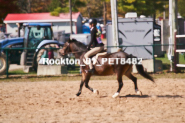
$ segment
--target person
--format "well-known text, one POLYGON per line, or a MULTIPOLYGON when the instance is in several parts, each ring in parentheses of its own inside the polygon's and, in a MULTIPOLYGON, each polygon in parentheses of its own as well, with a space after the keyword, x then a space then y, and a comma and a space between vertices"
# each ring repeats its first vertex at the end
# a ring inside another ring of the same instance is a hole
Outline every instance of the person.
MULTIPOLYGON (((104 45, 102 41, 101 42, 101 37, 100 39, 98 35, 97 37, 98 29, 96 27, 97 21, 96 19, 92 19, 91 21, 90 19, 89 25, 91 32, 91 40, 87 48, 89 50, 84 56, 84 57, 86 60, 92 56, 100 52, 104 49, 104 45), (93 46, 93 47, 90 51, 91 46, 92 44, 93 46)), ((89 68, 88 72, 94 73, 92 72, 94 72, 94 68, 92 63, 90 60, 89 68)))

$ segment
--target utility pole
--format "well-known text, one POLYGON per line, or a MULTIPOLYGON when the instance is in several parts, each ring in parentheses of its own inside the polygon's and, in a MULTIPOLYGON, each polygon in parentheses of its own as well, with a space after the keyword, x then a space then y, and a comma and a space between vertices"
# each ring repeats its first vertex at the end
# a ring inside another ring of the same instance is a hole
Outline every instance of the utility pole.
POLYGON ((70 13, 70 31, 71 35, 73 31, 72 28, 72 24, 73 26, 72 21, 72 11, 71 0, 69 0, 69 5, 70 11, 69 9, 70 13))
POLYGON ((104 11, 103 9, 104 13, 104 27, 106 25, 107 19, 107 11, 106 6, 106 2, 104 1, 103 5, 104 7, 104 11))
POLYGON ((168 51, 168 58, 170 61, 170 71, 173 71, 174 67, 173 68, 173 64, 174 58, 173 60, 174 54, 174 46, 173 46, 175 43, 175 35, 174 35, 177 30, 177 0, 169 0, 169 20, 170 32, 169 43, 170 45, 168 51))
POLYGON ((166 12, 166 6, 164 5, 163 18, 164 21, 166 19, 165 15, 166 16, 165 10, 166 12))
POLYGON ((112 27, 113 41, 113 46, 115 46, 114 48, 112 47, 110 52, 112 53, 117 52, 119 47, 116 47, 119 46, 118 41, 118 23, 117 8, 117 0, 110 0, 111 4, 111 11, 112 23, 112 27))

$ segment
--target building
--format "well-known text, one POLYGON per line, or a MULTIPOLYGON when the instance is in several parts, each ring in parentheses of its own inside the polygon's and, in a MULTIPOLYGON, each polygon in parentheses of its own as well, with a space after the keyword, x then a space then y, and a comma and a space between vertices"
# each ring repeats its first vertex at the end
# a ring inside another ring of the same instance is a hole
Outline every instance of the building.
MULTIPOLYGON (((52 23, 53 25, 52 27, 54 32, 58 31, 65 30, 65 33, 70 33, 70 14, 68 13, 60 13, 60 15, 58 16, 51 16, 50 13, 24 13, 22 14, 8 14, 4 20, 4 22, 6 25, 6 31, 7 33, 16 34, 18 33, 18 27, 17 25, 22 23, 31 22, 49 23, 52 23)), ((80 33, 82 33, 82 20, 83 18, 79 11, 78 13, 74 13, 72 14, 73 28, 72 26, 73 31, 75 34, 80 33)))

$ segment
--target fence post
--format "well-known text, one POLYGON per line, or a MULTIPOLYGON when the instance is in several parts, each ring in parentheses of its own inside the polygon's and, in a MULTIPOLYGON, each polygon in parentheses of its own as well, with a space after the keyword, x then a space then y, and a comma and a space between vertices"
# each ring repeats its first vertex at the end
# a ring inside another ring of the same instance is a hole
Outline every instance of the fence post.
POLYGON ((9 70, 8 66, 9 67, 8 63, 9 65, 8 60, 8 49, 6 49, 6 78, 8 78, 8 68, 9 70))
POLYGON ((154 45, 156 44, 153 44, 153 68, 154 72, 152 73, 155 73, 155 55, 154 57, 155 53, 154 55, 155 49, 154 51, 155 46, 154 45))
POLYGON ((175 31, 174 34, 174 72, 177 73, 177 66, 176 68, 177 61, 177 57, 176 48, 177 50, 176 43, 176 39, 177 41, 176 36, 177 31, 175 31))

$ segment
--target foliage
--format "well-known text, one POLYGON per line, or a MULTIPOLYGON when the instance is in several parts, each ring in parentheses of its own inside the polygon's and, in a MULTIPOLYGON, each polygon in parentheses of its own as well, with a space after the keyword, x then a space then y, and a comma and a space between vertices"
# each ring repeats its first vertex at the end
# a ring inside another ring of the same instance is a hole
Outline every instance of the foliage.
POLYGON ((80 7, 85 7, 86 6, 86 2, 85 1, 77 0, 72 0, 72 11, 74 12, 78 12, 80 7))
POLYGON ((16 3, 19 8, 20 12, 23 13, 30 13, 31 11, 31 9, 29 5, 31 5, 31 1, 29 0, 30 1, 26 0, 17 0, 17 2, 16 3))
MULTIPOLYGON (((57 8, 62 6, 61 1, 59 0, 52 0, 48 7, 49 12, 50 11, 53 11, 57 8)), ((57 11, 56 10, 56 12, 57 12, 57 11)))
POLYGON ((49 12, 48 9, 48 5, 49 7, 50 0, 32 0, 31 7, 31 11, 32 13, 45 12, 49 12))
MULTIPOLYGON (((2 18, 4 19, 8 13, 30 13, 47 12, 51 12, 51 15, 58 16, 60 12, 69 12, 69 0, 0 0, 0 23, 2 22, 2 18)), ((139 16, 140 15, 152 16, 156 14, 156 17, 162 16, 162 12, 164 11, 164 4, 166 7, 166 17, 168 17, 168 0, 117 0, 118 2, 118 16, 120 16, 124 17, 125 13, 130 12, 137 12, 139 16)), ((103 7, 103 3, 106 2, 106 6, 107 10, 106 15, 107 13, 107 19, 111 19, 111 9, 110 0, 98 0, 100 1, 94 0, 72 0, 72 11, 75 12, 80 11, 83 16, 86 17, 92 18, 93 17, 103 17, 103 12, 104 14, 103 7)), ((184 7, 185 3, 185 0, 178 0, 178 9, 181 16, 185 17, 185 11, 184 7)))
POLYGON ((164 7, 165 1, 153 0, 118 0, 118 9, 119 11, 123 11, 124 13, 131 12, 137 12, 138 15, 143 15, 148 16, 155 15, 157 10, 162 11, 160 12, 164 11, 164 7))
MULTIPOLYGON (((85 2, 86 6, 82 7, 79 8, 79 10, 82 14, 84 17, 90 17, 88 18, 97 17, 102 17, 103 15, 103 3, 106 2, 107 4, 107 11, 110 10, 110 5, 109 7, 110 3, 110 0, 99 0, 97 3, 97 0, 83 0, 81 1, 85 2)), ((107 13, 107 14, 111 12, 110 11, 108 12, 107 13)))
MULTIPOLYGON (((61 2, 66 4, 60 4, 60 0, 52 0, 52 1, 49 8, 50 14, 53 16, 59 16, 59 13, 64 13, 69 12, 69 0, 63 0, 63 2, 61 2)), ((85 2, 78 0, 71 0, 72 4, 72 11, 75 12, 80 11, 77 9, 86 5, 85 2)))
POLYGON ((53 16, 59 16, 60 13, 64 13, 69 11, 69 8, 68 7, 64 8, 58 7, 55 9, 53 9, 55 10, 49 13, 53 16))
POLYGON ((5 18, 8 13, 12 13, 19 12, 19 10, 16 4, 16 0, 0 0, 0 23, 2 23, 4 18, 5 18))
POLYGON ((179 0, 178 3, 178 12, 179 12, 181 16, 185 18, 185 7, 184 9, 185 4, 185 0, 179 0))
POLYGON ((48 5, 50 2, 50 0, 17 0, 17 1, 16 3, 19 8, 21 14, 22 13, 33 13, 37 12, 35 13, 42 12, 47 12, 48 10, 47 11, 48 5))

